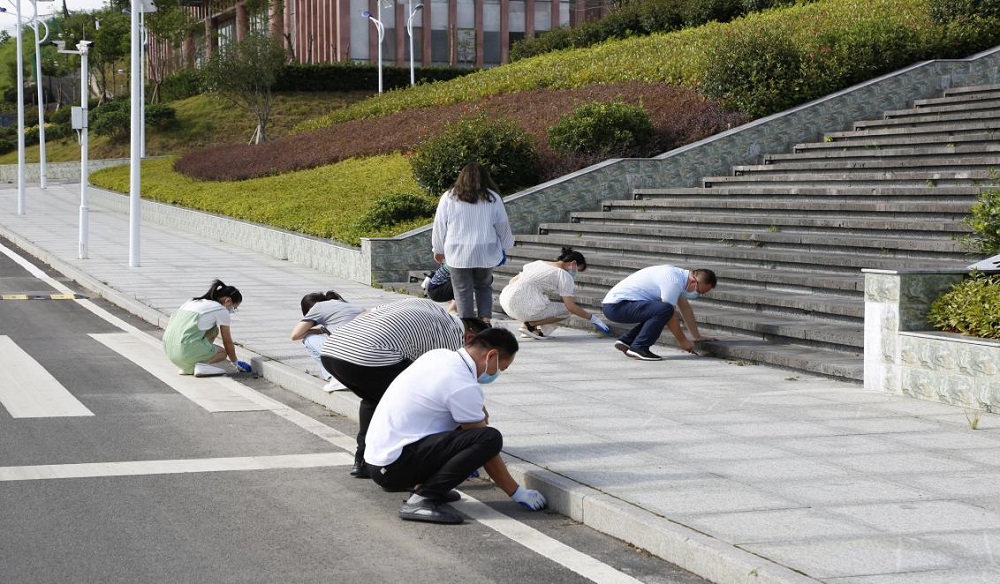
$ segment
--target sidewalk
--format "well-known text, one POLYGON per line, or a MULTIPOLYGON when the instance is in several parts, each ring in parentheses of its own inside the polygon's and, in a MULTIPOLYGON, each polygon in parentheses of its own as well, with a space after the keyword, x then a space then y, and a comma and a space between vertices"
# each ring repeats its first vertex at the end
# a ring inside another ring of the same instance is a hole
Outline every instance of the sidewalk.
MULTIPOLYGON (((506 456, 516 477, 546 493, 553 509, 719 583, 750 583, 995 584, 1000 581, 1000 415, 981 414, 978 431, 971 430, 965 410, 947 405, 866 392, 861 387, 789 371, 698 357, 661 346, 662 362, 633 362, 612 348, 612 340, 581 331, 560 329, 551 341, 523 341, 514 365, 486 392, 492 423, 504 432, 506 456)), ((356 399, 347 392, 325 393, 305 350, 287 336, 301 315, 297 304, 303 293, 333 288, 354 303, 371 306, 401 297, 239 248, 143 223, 141 230, 140 268, 128 268, 128 216, 90 209, 90 259, 77 259, 79 184, 50 184, 46 191, 28 187, 25 216, 16 216, 16 188, 0 187, 0 234, 76 281, 143 318, 164 325, 168 316, 186 299, 203 293, 215 276, 238 287, 245 297, 232 328, 242 357, 253 357, 255 369, 276 383, 347 416, 356 417, 356 399)))

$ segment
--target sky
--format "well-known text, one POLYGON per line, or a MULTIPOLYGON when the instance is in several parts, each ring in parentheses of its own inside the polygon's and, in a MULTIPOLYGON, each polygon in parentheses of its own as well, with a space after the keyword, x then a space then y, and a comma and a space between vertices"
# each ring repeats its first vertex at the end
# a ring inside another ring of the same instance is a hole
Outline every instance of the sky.
MULTIPOLYGON (((15 32, 15 25, 14 8, 15 0, 1 0, 0 5, 7 9, 7 14, 0 15, 0 26, 13 36, 15 32)), ((70 12, 82 11, 86 12, 103 8, 105 0, 66 0, 66 4, 70 12)), ((40 16, 45 16, 61 10, 62 0, 51 2, 42 1, 38 4, 40 16)), ((31 0, 21 0, 21 12, 27 19, 33 15, 31 0)))

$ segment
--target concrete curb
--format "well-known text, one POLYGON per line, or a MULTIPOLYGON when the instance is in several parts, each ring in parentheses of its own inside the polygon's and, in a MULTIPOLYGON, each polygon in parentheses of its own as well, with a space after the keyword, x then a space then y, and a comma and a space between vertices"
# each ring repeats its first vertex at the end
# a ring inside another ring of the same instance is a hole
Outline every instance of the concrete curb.
MULTIPOLYGON (((600 532, 645 550, 656 556, 718 584, 814 584, 818 581, 626 502, 505 452, 505 458, 512 476, 520 483, 542 491, 548 499, 550 509, 600 532)), ((359 399, 350 392, 328 393, 322 389, 322 381, 310 374, 256 353, 251 348, 239 346, 240 356, 251 361, 255 371, 265 379, 295 394, 320 405, 333 412, 357 421, 359 399)), ((166 326, 169 316, 109 286, 0 225, 1 235, 40 261, 120 308, 162 329, 166 326)))

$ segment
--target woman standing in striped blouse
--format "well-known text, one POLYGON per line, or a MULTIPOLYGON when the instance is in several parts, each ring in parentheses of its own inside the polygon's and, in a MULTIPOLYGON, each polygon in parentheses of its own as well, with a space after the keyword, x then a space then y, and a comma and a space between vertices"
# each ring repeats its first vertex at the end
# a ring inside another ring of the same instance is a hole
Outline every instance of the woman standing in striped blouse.
POLYGON ((506 250, 513 246, 513 236, 503 202, 487 168, 472 161, 462 168, 452 188, 443 194, 439 202, 435 216, 432 235, 432 248, 436 262, 441 265, 446 261, 451 271, 453 288, 459 316, 463 318, 479 318, 487 322, 491 320, 493 298, 491 285, 493 268, 504 261, 506 250))

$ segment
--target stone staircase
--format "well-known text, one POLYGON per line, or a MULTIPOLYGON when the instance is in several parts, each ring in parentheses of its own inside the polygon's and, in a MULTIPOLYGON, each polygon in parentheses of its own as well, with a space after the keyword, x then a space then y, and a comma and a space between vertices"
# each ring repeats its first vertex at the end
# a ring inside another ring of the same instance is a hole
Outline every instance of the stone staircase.
MULTIPOLYGON (((857 381, 863 378, 863 269, 955 268, 971 262, 959 240, 969 232, 962 222, 982 187, 992 183, 1000 163, 1000 85, 949 89, 941 98, 918 100, 909 109, 885 112, 884 119, 855 122, 853 130, 827 133, 821 142, 796 144, 790 153, 765 155, 761 165, 734 166, 731 176, 705 177, 699 188, 636 188, 632 200, 607 200, 600 211, 571 212, 570 223, 543 223, 536 234, 518 235, 507 265, 496 269, 496 292, 528 261, 556 258, 561 246, 571 246, 587 256, 589 270, 577 276, 577 302, 596 310, 607 290, 624 276, 647 265, 667 263, 689 268, 706 267, 717 271, 721 284, 710 295, 693 302, 702 330, 721 340, 703 345, 704 352, 729 359, 765 363, 857 381)), ((660 342, 673 342, 672 336, 664 333, 660 342)))

